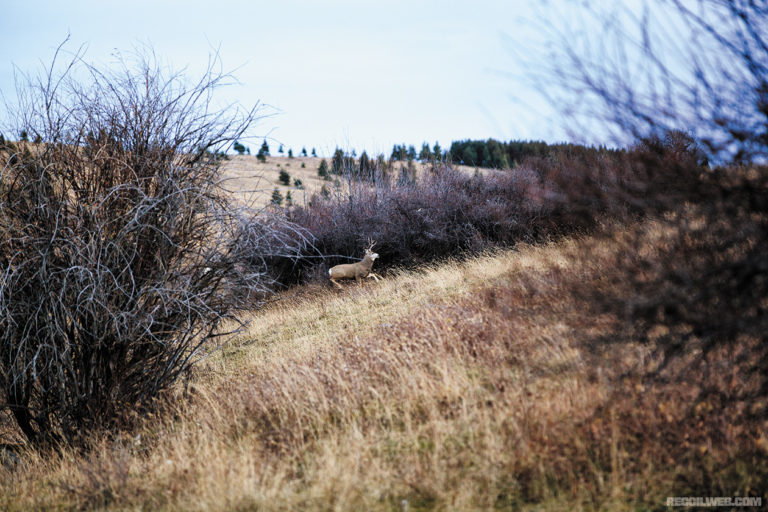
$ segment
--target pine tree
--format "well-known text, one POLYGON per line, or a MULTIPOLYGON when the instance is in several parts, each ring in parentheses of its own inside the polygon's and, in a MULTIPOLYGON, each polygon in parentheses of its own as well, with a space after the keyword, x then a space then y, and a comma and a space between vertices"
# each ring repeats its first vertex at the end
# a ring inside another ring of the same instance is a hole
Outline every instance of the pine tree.
POLYGON ((303 157, 307 157, 307 152, 305 147, 302 147, 300 155, 303 157))
POLYGON ((291 206, 293 205, 293 201, 292 196, 290 191, 287 191, 285 198, 287 206, 291 206))
POLYGON ((283 146, 284 145, 280 144, 278 151, 279 154, 283 154, 284 152, 283 146))
POLYGON ((279 174, 279 180, 283 185, 288 186, 290 185, 291 179, 289 173, 284 170, 281 170, 279 174))
POLYGON ((291 148, 289 148, 288 153, 288 158, 294 158, 293 152, 291 148))
POLYGON ((322 159, 319 166, 318 171, 318 175, 324 179, 325 180, 329 180, 328 165, 325 159, 322 159))
POLYGON ((442 149, 437 141, 435 144, 433 148, 433 153, 434 159, 438 161, 442 161, 443 158, 442 149))
POLYGON ((419 154, 419 160, 423 161, 427 161, 431 159, 432 154, 429 145, 425 141, 422 145, 422 146, 421 150, 419 154))
POLYGON ((359 159, 359 172, 360 176, 369 179, 373 176, 373 164, 371 160, 368 156, 366 152, 367 151, 363 151, 359 159))
POLYGON ((336 174, 341 174, 343 170, 344 164, 344 154, 341 149, 337 148, 334 153, 331 164, 331 173, 336 174))
POLYGON ((302 180, 298 179, 299 178, 294 178, 293 183, 294 181, 294 187, 301 190, 302 188, 303 190, 303 185, 302 180))
POLYGON ((257 154, 257 159, 261 162, 265 162, 267 158, 265 157, 269 155, 269 147, 266 141, 267 140, 264 140, 257 154))
POLYGON ((278 206, 281 206, 283 201, 283 197, 278 188, 275 188, 272 194, 271 199, 271 204, 278 206))
POLYGON ((315 148, 313 147, 311 151, 311 156, 313 157, 317 157, 317 154, 315 148))

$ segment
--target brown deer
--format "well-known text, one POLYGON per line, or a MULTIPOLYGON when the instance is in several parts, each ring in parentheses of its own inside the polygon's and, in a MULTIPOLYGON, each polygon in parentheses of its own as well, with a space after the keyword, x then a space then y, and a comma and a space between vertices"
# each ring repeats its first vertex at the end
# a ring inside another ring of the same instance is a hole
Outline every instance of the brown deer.
POLYGON ((349 279, 353 278, 360 284, 363 278, 373 278, 378 282, 380 276, 372 272, 372 267, 374 260, 380 256, 372 251, 376 242, 369 240, 369 244, 365 251, 364 258, 358 262, 350 264, 343 264, 332 267, 329 271, 330 282, 342 290, 342 286, 335 279, 349 279))

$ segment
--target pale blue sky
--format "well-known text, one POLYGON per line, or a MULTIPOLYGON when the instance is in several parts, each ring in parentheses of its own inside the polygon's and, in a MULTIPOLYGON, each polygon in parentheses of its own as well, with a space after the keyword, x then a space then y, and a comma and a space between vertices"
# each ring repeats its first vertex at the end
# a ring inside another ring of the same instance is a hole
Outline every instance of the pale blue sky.
POLYGON ((234 69, 241 83, 222 91, 223 98, 250 105, 258 101, 275 108, 275 115, 254 125, 253 136, 267 135, 298 152, 303 145, 327 154, 337 147, 389 154, 394 143, 449 145, 452 140, 475 138, 564 140, 566 132, 558 125, 555 115, 542 99, 515 79, 520 71, 508 43, 531 31, 532 5, 541 6, 538 2, 508 1, 296 1, 159 1, 137 0, 114 2, 102 0, 44 1, 24 0, 4 2, 0 24, 0 90, 7 97, 14 97, 13 66, 29 72, 50 61, 56 46, 70 33, 70 50, 87 43, 86 61, 110 63, 114 49, 129 50, 138 43, 148 43, 176 69, 188 67, 191 75, 199 73, 212 50, 219 47, 225 68, 234 69))

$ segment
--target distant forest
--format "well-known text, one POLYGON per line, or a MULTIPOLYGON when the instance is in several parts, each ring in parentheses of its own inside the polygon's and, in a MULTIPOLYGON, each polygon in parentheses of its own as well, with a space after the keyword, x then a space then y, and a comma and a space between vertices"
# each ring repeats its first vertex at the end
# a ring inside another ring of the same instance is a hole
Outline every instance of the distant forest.
POLYGON ((596 148, 570 143, 549 144, 542 141, 516 141, 502 142, 492 139, 486 140, 472 140, 454 141, 451 145, 447 157, 452 163, 478 167, 497 168, 512 168, 527 158, 534 157, 577 157, 586 153, 618 154, 623 150, 612 149, 601 146, 596 148))

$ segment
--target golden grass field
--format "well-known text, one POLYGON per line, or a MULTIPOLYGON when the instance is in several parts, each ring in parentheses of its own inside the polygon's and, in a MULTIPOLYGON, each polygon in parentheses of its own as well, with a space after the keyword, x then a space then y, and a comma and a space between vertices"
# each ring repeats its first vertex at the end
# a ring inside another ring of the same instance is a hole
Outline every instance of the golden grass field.
MULTIPOLYGON (((290 191, 294 205, 303 205, 310 200, 313 194, 319 194, 324 184, 333 191, 336 176, 331 176, 330 180, 323 180, 317 173, 322 157, 266 157, 266 162, 261 162, 253 155, 233 155, 222 165, 223 183, 224 188, 230 191, 241 203, 261 207, 270 204, 272 192, 276 187, 284 197, 290 191), (285 170, 291 177, 291 186, 285 186, 279 180, 280 170, 285 170), (293 179, 300 179, 304 188, 299 189, 293 185, 293 179)), ((429 164, 416 161, 414 165, 417 175, 423 173, 429 164)), ((475 168, 464 166, 454 166, 467 172, 475 172, 475 168)), ((394 169, 398 170, 408 164, 404 162, 394 163, 394 169)), ((488 173, 488 169, 478 169, 477 172, 488 173)), ((329 167, 331 158, 325 158, 329 167)))
MULTIPOLYGON (((380 283, 348 284, 342 292, 320 284, 295 288, 273 297, 264 309, 250 313, 248 329, 227 339, 196 368, 185 395, 181 385, 162 416, 146 419, 132 434, 98 439, 87 456, 69 451, 50 459, 32 452, 20 454, 22 462, 0 466, 0 509, 217 510, 462 510, 512 509, 551 510, 628 510, 663 507, 666 496, 684 496, 702 482, 719 482, 741 496, 765 485, 739 463, 738 453, 768 454, 768 429, 750 429, 733 422, 725 411, 702 408, 700 425, 685 424, 679 412, 701 382, 694 377, 684 384, 643 379, 656 365, 651 345, 627 343, 596 351, 590 341, 619 332, 622 320, 610 315, 587 314, 578 291, 616 286, 604 280, 605 269, 615 267, 624 236, 618 229, 614 236, 571 238, 541 246, 522 246, 461 261, 448 261, 411 271, 392 271, 380 283)), ((642 249, 652 255, 667 235, 655 222, 647 221, 635 227, 651 242, 642 249)))

